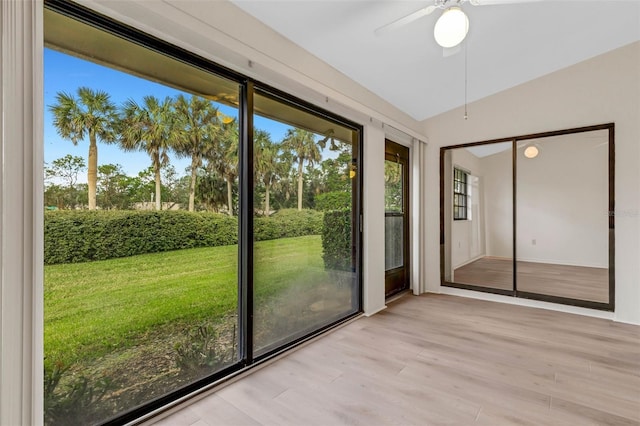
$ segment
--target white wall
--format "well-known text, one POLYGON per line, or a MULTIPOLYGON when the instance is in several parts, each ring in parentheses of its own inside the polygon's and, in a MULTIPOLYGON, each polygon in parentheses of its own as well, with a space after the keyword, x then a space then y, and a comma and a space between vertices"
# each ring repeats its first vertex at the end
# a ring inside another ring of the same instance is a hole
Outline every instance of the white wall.
POLYGON ((363 308, 366 315, 371 315, 385 308, 385 238, 384 234, 385 222, 384 205, 385 207, 384 190, 378 190, 385 185, 384 174, 378 171, 384 170, 385 152, 385 135, 383 130, 374 126, 366 126, 364 134, 365 140, 364 161, 365 167, 363 179, 366 183, 363 188, 364 214, 363 254, 363 308))
MULTIPOLYGON (((615 182, 616 217, 615 248, 616 310, 612 317, 618 321, 640 324, 640 204, 640 41, 470 104, 468 121, 463 119, 463 109, 457 109, 425 121, 424 128, 430 143, 442 146, 612 122, 616 123, 616 149, 615 182)), ((447 291, 439 287, 439 270, 428 272, 428 288, 437 291, 447 291)), ((428 233, 434 235, 439 227, 438 215, 433 210, 427 219, 428 233)), ((427 191, 438 193, 439 179, 432 172, 427 191)), ((439 249, 431 242, 427 256, 439 257, 439 249)), ((596 311, 582 310, 583 313, 599 315, 596 311)), ((553 308, 571 310, 559 305, 553 308)))
MULTIPOLYGON (((484 172, 484 201, 486 240, 486 255, 512 259, 513 253, 512 187, 512 150, 509 148, 501 152, 482 158, 482 165, 484 172)), ((511 141, 505 144, 511 145, 511 141)))

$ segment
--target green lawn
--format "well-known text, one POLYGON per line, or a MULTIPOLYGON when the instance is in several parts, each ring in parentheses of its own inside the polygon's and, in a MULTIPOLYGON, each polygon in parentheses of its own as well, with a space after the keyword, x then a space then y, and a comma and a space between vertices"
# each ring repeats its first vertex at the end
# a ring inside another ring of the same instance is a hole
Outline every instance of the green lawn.
MULTIPOLYGON (((45 354, 48 362, 62 362, 66 364, 91 362, 115 350, 143 344, 146 338, 157 337, 158 331, 171 332, 176 326, 221 321, 235 314, 237 302, 237 245, 219 247, 192 249, 142 255, 110 260, 73 264, 45 266, 45 354)), ((257 242, 255 248, 256 276, 255 291, 257 300, 263 300, 293 285, 310 285, 326 278, 323 265, 320 235, 257 242)))

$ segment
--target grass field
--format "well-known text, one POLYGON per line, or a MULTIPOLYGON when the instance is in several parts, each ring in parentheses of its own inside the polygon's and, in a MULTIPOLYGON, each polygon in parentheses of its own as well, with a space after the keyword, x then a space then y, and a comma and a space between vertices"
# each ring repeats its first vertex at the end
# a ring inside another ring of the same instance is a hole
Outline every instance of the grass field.
MULTIPOLYGON (((91 262, 45 266, 44 335, 45 357, 45 425, 99 424, 114 415, 164 395, 238 361, 237 289, 238 283, 238 245, 188 249, 91 262)), ((353 310, 351 287, 338 285, 324 268, 321 236, 305 236, 257 242, 254 248, 254 350, 262 351, 275 347, 338 319, 353 310)))
MULTIPOLYGON (((158 338, 158 329, 170 334, 172 329, 205 321, 210 322, 221 321, 234 316, 237 304, 237 245, 183 250, 84 263, 45 266, 45 362, 59 362, 64 364, 89 363, 116 350, 144 344, 146 338, 158 338)), ((321 277, 326 277, 321 256, 322 252, 320 236, 307 236, 259 242, 255 246, 256 299, 262 300, 294 285, 312 285, 321 277)))

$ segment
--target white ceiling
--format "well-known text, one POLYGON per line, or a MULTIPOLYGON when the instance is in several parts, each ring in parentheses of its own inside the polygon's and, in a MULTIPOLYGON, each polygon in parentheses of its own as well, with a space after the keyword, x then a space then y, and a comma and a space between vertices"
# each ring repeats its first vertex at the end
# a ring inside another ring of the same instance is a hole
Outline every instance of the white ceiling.
POLYGON ((512 142, 506 142, 502 143, 495 143, 483 145, 476 145, 465 149, 474 155, 479 158, 482 158, 499 153, 511 148, 512 148, 512 142))
MULTIPOLYGON (((432 1, 366 0, 232 0, 235 4, 267 25, 416 119, 422 120, 463 105, 465 101, 465 50, 446 58, 433 39, 433 26, 441 12, 436 12, 382 36, 374 36, 375 29, 434 2, 432 1)), ((470 19, 470 30, 466 41, 468 74, 467 101, 474 101, 640 39, 640 0, 612 1, 541 1, 529 3, 476 6, 466 3, 462 6, 470 19)))

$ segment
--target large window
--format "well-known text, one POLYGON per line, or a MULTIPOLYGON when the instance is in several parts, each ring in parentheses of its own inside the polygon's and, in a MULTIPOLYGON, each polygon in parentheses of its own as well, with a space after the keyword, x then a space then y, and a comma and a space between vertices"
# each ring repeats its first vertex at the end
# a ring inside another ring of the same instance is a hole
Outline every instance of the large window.
POLYGON ((349 317, 360 311, 359 256, 359 166, 360 128, 347 121, 268 88, 256 89, 246 78, 69 3, 48 2, 45 11, 45 284, 45 424, 51 425, 125 423, 158 408, 349 317))

